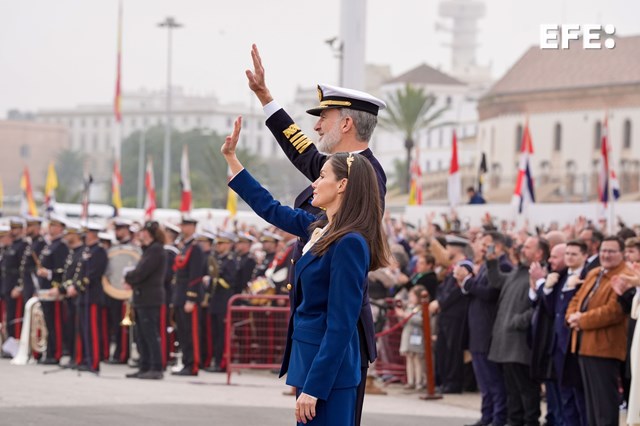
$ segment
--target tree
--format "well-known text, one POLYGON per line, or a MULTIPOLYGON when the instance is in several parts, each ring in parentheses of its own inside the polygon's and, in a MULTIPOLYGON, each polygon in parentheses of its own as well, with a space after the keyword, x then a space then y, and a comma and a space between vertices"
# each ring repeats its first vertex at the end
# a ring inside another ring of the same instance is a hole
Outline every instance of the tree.
POLYGON ((65 203, 74 203, 79 202, 82 192, 84 179, 83 174, 83 166, 87 157, 81 152, 69 149, 65 149, 58 154, 55 164, 56 173, 58 178, 58 187, 56 190, 56 200, 65 203))
POLYGON ((415 136, 418 131, 432 126, 449 107, 445 106, 433 111, 436 101, 436 96, 432 94, 425 94, 424 88, 411 86, 408 82, 404 88, 399 89, 388 97, 387 102, 387 108, 379 120, 381 126, 391 131, 395 131, 403 133, 405 141, 406 157, 406 170, 403 188, 405 193, 409 193, 410 181, 411 152, 415 144, 415 136))

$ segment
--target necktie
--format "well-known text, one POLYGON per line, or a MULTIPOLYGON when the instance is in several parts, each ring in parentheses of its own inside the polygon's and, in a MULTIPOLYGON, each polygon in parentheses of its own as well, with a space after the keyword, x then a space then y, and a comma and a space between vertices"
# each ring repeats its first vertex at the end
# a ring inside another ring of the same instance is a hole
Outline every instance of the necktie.
POLYGON ((584 312, 588 309, 588 305, 591 299, 599 287, 601 280, 603 276, 606 272, 606 270, 602 269, 601 269, 594 285, 587 296, 583 301, 580 310, 580 312, 584 312))

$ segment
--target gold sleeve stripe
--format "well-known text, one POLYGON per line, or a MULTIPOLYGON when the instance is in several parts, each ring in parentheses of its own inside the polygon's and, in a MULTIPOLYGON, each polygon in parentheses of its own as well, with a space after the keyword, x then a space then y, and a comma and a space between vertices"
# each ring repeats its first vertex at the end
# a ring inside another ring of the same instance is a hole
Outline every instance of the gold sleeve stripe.
POLYGON ((283 133, 287 139, 290 139, 292 135, 294 135, 296 132, 302 130, 295 124, 291 124, 288 128, 283 131, 283 133))
POLYGON ((301 155, 311 144, 312 146, 312 142, 310 141, 306 141, 302 146, 298 148, 298 151, 301 155))
POLYGON ((294 144, 302 138, 305 137, 304 133, 300 132, 297 134, 292 138, 290 140, 291 143, 294 144))
POLYGON ((294 148, 298 149, 301 146, 307 141, 309 141, 309 140, 306 136, 296 141, 298 142, 293 143, 294 148))
POLYGON ((352 105, 352 103, 348 101, 328 100, 324 100, 326 101, 321 101, 320 104, 322 106, 345 106, 347 107, 352 105))

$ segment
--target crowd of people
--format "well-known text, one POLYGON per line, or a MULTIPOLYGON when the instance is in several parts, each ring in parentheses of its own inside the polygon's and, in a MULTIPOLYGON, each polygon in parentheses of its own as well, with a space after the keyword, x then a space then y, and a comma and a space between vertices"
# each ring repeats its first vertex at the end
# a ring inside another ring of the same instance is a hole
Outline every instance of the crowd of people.
MULTIPOLYGON (((640 298, 635 296, 640 282, 640 241, 637 231, 620 223, 617 232, 607 235, 605 222, 592 223, 581 217, 563 227, 553 223, 530 232, 526 226, 519 228, 505 221, 496 224, 487 215, 482 226, 462 229, 455 215, 437 223, 431 214, 422 230, 387 218, 387 228, 396 262, 390 267, 370 274, 370 294, 377 299, 392 297, 406 301, 406 310, 416 304, 416 298, 406 299, 415 289, 426 290, 430 297, 429 312, 435 325, 434 344, 436 379, 441 393, 459 393, 474 387, 474 378, 482 395, 481 418, 474 425, 538 425, 541 417, 541 399, 545 397, 547 406, 545 425, 618 425, 620 409, 628 409, 628 424, 640 424, 640 383, 632 380, 632 372, 638 372, 640 357, 637 345, 632 349, 640 298), (469 355, 473 370, 468 369, 465 355, 469 355)), ((411 348, 409 338, 419 334, 412 322, 405 324, 401 349, 407 356, 408 386, 422 388, 425 380, 423 371, 416 377, 412 353, 421 353, 422 348, 411 348)), ((397 307, 397 315, 407 317, 406 311, 397 307)))

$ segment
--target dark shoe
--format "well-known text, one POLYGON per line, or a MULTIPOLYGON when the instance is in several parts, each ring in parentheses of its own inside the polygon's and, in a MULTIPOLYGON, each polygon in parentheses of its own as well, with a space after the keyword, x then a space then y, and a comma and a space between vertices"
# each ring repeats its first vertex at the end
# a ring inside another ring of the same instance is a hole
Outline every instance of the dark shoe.
POLYGON ((77 369, 78 367, 78 365, 74 362, 69 362, 60 366, 63 368, 68 369, 77 369))
POLYGON ((221 368, 220 366, 214 365, 204 369, 204 371, 210 372, 213 373, 222 373, 226 372, 226 369, 221 368))
POLYGON ((79 371, 84 372, 89 372, 97 374, 99 373, 99 369, 97 370, 92 370, 89 366, 85 364, 82 364, 77 367, 78 372, 79 371))
POLYGON ((158 380, 163 379, 163 373, 159 371, 149 371, 142 373, 137 377, 141 379, 154 380, 158 380))
POLYGON ((460 394, 462 393, 462 389, 444 386, 442 389, 441 393, 444 394, 460 394))
POLYGON ((141 371, 137 371, 135 372, 126 374, 125 377, 128 378, 139 378, 141 374, 145 373, 141 371))
POLYGON ((105 364, 114 365, 123 365, 128 363, 125 361, 123 362, 119 360, 115 359, 110 359, 103 362, 107 363, 105 364))
POLYGON ((173 372, 170 374, 177 376, 196 376, 199 374, 196 372, 192 372, 190 368, 183 368, 183 369, 177 372, 173 372))
POLYGON ((60 361, 53 358, 46 358, 38 361, 39 364, 44 365, 58 365, 60 361))

